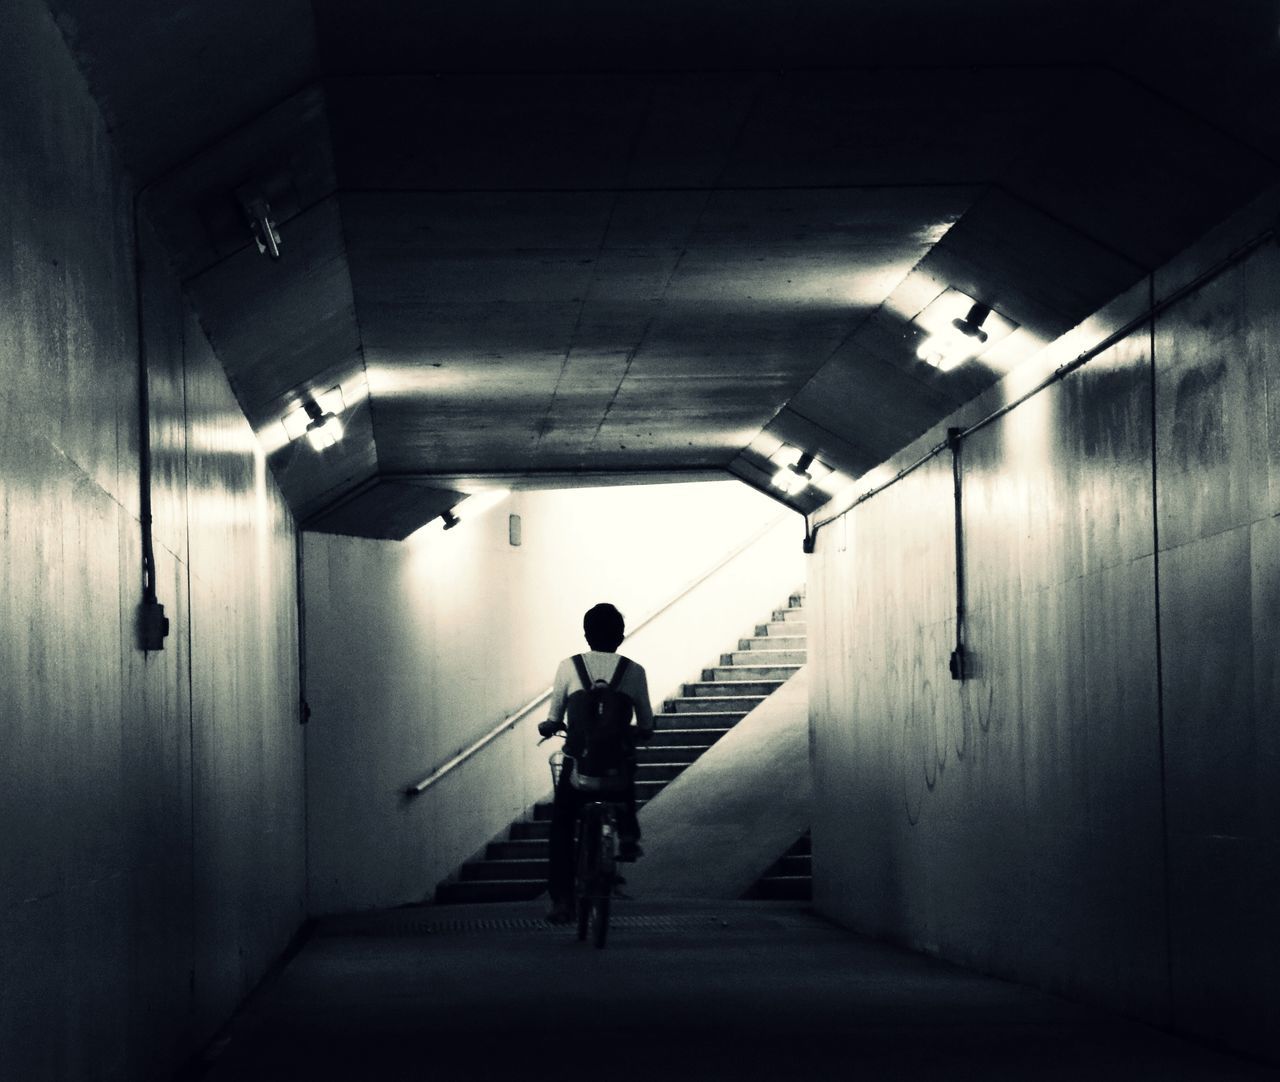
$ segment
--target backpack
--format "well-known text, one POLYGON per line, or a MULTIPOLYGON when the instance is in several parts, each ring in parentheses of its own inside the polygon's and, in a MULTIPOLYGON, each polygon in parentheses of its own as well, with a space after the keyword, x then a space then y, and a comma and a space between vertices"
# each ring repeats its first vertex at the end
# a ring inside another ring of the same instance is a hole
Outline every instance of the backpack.
POLYGON ((633 751, 629 730, 633 707, 631 698, 617 688, 629 664, 628 658, 621 657, 610 681, 591 681, 582 655, 574 655, 573 661, 583 687, 567 697, 567 730, 565 754, 574 758, 574 770, 571 781, 575 788, 590 790, 623 789, 628 784, 633 751))

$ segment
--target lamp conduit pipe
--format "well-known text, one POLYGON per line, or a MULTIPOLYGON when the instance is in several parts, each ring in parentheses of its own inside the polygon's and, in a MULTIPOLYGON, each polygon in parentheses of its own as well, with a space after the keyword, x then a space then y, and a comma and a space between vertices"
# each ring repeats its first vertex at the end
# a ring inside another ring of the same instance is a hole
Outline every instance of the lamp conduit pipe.
MULTIPOLYGON (((1144 327, 1175 304, 1200 289, 1221 274, 1238 264, 1267 242, 1277 238, 1277 227, 1272 227, 1255 236, 1159 301, 1151 301, 1146 310, 1070 361, 1065 363, 1028 391, 1000 407, 968 427, 956 430, 955 441, 960 441, 992 424, 1144 327)), ((953 438, 949 437, 935 445, 884 482, 865 491, 846 506, 815 522, 810 529, 810 536, 815 538, 819 530, 896 484, 952 446, 953 438)))
POLYGON ((956 592, 955 646, 949 662, 950 673, 953 679, 963 681, 967 675, 967 660, 965 646, 966 597, 964 563, 961 440, 961 429, 951 427, 948 431, 948 442, 952 451, 952 464, 954 495, 955 580, 956 592))
POLYGON ((139 446, 139 513, 141 533, 142 597, 138 612, 137 631, 139 648, 145 652, 161 650, 169 631, 169 621, 156 593, 152 506, 152 470, 148 358, 146 344, 144 305, 144 276, 145 266, 142 252, 139 199, 134 199, 133 217, 138 374, 139 446))

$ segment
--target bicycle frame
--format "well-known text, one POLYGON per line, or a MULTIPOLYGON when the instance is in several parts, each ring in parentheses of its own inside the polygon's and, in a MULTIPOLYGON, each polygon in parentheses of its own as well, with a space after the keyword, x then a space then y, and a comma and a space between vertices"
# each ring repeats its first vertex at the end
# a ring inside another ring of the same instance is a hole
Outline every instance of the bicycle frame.
MULTIPOLYGON (((579 940, 585 940, 589 933, 595 946, 602 949, 606 942, 612 897, 619 878, 616 871, 618 838, 617 817, 623 803, 613 800, 592 800, 583 804, 578 813, 575 860, 574 903, 576 910, 579 940)), ((572 768, 573 757, 558 749, 549 758, 554 790, 560 783, 563 770, 572 768)))
POLYGON ((575 894, 578 923, 578 940, 585 940, 590 932, 595 947, 603 948, 606 941, 612 897, 617 883, 617 814, 620 804, 612 801, 593 801, 583 805, 578 818, 577 869, 575 880, 575 894))

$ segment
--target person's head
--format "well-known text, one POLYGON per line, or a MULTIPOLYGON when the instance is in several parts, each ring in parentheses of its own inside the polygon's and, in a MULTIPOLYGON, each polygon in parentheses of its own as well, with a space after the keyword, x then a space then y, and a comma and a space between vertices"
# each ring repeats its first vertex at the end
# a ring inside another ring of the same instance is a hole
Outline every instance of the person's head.
POLYGON ((583 623, 584 634, 591 649, 606 652, 614 652, 624 639, 624 621, 622 615, 612 604, 601 603, 594 606, 584 614, 583 623))

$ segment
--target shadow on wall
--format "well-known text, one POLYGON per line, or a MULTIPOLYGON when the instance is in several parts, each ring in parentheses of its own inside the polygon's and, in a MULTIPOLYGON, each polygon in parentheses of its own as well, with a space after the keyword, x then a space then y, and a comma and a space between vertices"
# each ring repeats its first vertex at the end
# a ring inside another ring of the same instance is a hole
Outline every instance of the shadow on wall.
MULTIPOLYGON (((1280 351, 1275 350, 1280 252, 1269 240, 1280 196, 1273 195, 1211 235, 1155 279, 1165 293, 1187 286, 1151 318, 1145 281, 1092 320, 1091 333, 1106 346, 1085 365, 963 441, 965 639, 977 666, 963 685, 949 680, 946 661, 955 632, 954 494, 944 454, 820 532, 809 594, 814 616, 815 896, 821 910, 855 927, 1273 1059, 1280 1004, 1272 991, 1280 928, 1257 899, 1273 897, 1280 881, 1280 793, 1275 610, 1280 591, 1280 426, 1269 389, 1280 384, 1280 351)), ((970 425, 1014 394, 1010 381, 947 421, 970 425)), ((1053 346, 1038 363, 1041 378, 1092 345, 1077 337, 1053 346)), ((940 427, 902 455, 909 462, 941 438, 940 427)))

